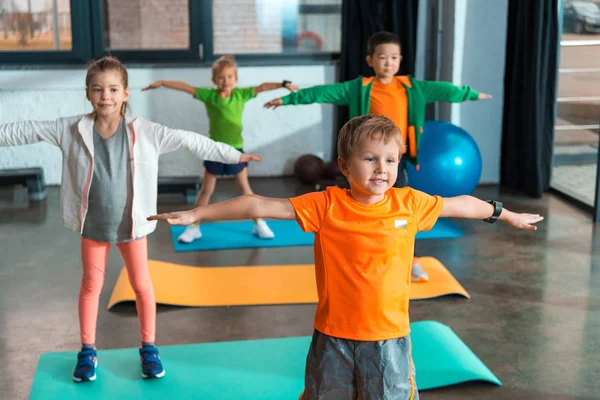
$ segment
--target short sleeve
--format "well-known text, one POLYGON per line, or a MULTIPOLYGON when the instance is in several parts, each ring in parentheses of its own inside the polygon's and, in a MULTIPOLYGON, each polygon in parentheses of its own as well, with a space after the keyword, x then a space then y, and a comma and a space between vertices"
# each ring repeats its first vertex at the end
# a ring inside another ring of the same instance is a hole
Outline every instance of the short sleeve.
POLYGON ((296 213, 296 220, 304 232, 318 232, 321 228, 322 223, 325 217, 328 208, 329 200, 327 192, 323 191, 324 192, 314 192, 289 199, 296 213))
POLYGON ((250 100, 254 98, 255 96, 255 87, 248 87, 244 88, 238 88, 234 89, 239 93, 241 99, 245 102, 250 100))
POLYGON ((208 88, 196 87, 196 92, 194 97, 199 100, 204 102, 205 101, 209 99, 212 94, 214 90, 215 89, 208 88))
POLYGON ((414 207, 418 231, 428 231, 434 226, 443 208, 443 199, 439 196, 432 196, 416 190, 412 190, 414 202, 414 207))

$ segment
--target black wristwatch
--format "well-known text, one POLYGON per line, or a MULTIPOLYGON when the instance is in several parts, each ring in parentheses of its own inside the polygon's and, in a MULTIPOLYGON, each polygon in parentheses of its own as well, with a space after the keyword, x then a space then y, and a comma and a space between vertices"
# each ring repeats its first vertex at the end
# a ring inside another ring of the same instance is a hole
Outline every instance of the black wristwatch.
POLYGON ((292 83, 292 82, 287 80, 283 80, 282 85, 282 87, 286 87, 286 85, 292 83))
POLYGON ((494 206, 494 211, 492 216, 483 220, 483 221, 492 224, 490 223, 495 223, 501 214, 503 209, 503 205, 500 201, 489 200, 486 202, 494 206))

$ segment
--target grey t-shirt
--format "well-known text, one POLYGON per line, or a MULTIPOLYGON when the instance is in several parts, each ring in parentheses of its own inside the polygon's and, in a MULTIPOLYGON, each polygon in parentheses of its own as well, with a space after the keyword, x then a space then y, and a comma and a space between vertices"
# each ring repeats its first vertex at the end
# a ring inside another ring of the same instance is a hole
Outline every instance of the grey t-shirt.
POLYGON ((133 195, 131 161, 129 154, 129 146, 125 122, 123 118, 116 132, 113 136, 107 139, 101 137, 94 126, 93 132, 94 150, 94 170, 88 198, 88 211, 85 219, 82 236, 88 239, 104 242, 125 242, 132 241, 132 199, 133 195))

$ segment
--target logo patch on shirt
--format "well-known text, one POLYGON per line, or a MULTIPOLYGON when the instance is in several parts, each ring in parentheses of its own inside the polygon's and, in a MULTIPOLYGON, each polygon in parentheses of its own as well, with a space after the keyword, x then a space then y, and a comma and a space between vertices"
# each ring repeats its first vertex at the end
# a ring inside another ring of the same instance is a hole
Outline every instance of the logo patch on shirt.
POLYGON ((400 228, 405 228, 407 225, 407 220, 403 219, 399 219, 401 220, 394 220, 394 222, 395 228, 399 229, 400 228))

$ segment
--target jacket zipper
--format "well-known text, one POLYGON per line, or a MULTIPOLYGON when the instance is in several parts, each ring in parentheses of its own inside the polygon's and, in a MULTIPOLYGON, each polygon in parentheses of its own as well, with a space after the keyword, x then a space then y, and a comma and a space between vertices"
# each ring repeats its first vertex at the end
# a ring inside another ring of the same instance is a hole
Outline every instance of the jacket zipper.
POLYGON ((94 167, 94 160, 93 155, 90 151, 90 166, 87 178, 83 190, 83 206, 80 215, 80 234, 83 233, 84 223, 85 218, 87 214, 89 190, 90 190, 94 167))
POLYGON ((135 183, 134 185, 135 179, 135 165, 134 148, 136 140, 136 134, 134 126, 134 121, 132 121, 131 126, 132 136, 130 152, 131 168, 131 177, 132 181, 131 186, 132 193, 131 204, 131 211, 132 227, 131 236, 132 240, 135 240, 135 236, 134 231, 135 233, 134 202, 134 198, 135 194, 134 191, 135 183))

